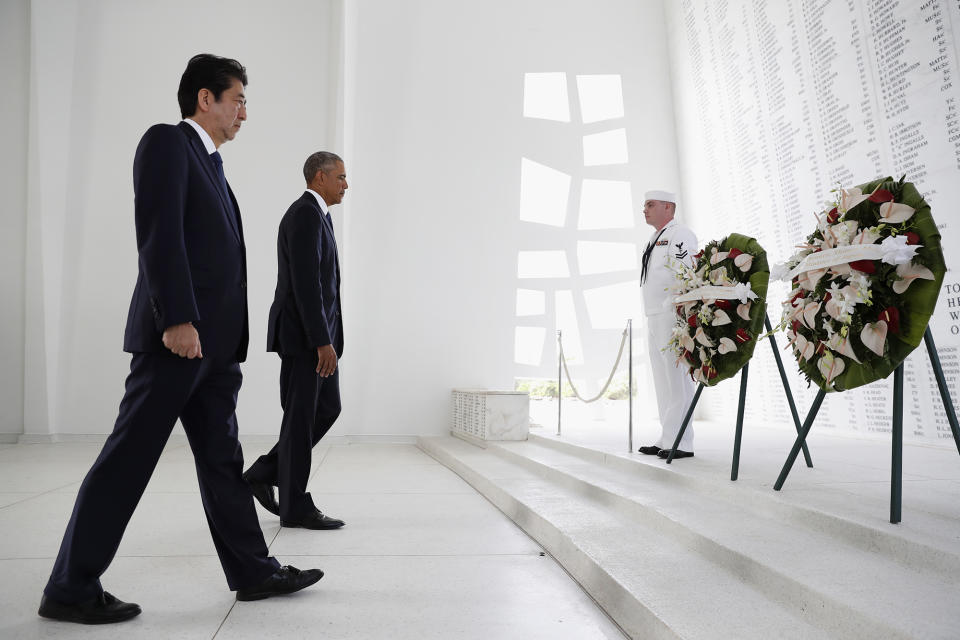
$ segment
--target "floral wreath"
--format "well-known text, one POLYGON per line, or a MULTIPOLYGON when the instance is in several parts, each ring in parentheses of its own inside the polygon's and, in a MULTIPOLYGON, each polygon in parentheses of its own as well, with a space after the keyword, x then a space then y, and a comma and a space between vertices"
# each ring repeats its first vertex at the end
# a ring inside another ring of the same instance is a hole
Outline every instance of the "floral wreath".
POLYGON ((736 374, 751 357, 766 316, 766 293, 769 277, 769 270, 765 251, 755 239, 739 234, 732 234, 719 241, 711 241, 694 258, 693 268, 683 263, 673 263, 677 282, 674 287, 677 321, 668 345, 678 356, 677 364, 684 363, 693 379, 709 387, 736 374))
POLYGON ((817 228, 782 267, 778 277, 793 282, 790 296, 784 303, 780 328, 785 329, 799 366, 808 379, 827 391, 844 391, 887 377, 922 340, 946 270, 939 235, 929 207, 912 183, 885 178, 850 189, 835 189, 835 199, 818 218, 817 228))

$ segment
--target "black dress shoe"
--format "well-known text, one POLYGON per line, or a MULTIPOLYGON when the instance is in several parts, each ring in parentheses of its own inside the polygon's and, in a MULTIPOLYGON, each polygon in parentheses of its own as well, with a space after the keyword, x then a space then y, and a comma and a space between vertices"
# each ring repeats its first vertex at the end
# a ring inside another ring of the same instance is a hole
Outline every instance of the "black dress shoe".
POLYGON ((319 569, 300 570, 292 566, 283 566, 262 583, 253 587, 237 590, 236 597, 238 601, 252 601, 295 592, 312 585, 319 581, 325 574, 319 569))
POLYGON ((281 520, 281 526, 286 527, 298 527, 316 530, 324 530, 337 529, 344 526, 345 522, 339 519, 332 518, 325 515, 318 510, 315 511, 299 521, 281 520))
POLYGON ((274 494, 273 486, 254 479, 250 477, 249 472, 243 474, 242 478, 249 486, 255 499, 259 502, 264 509, 275 515, 279 515, 279 506, 274 494))
POLYGON ((643 446, 638 449, 638 452, 648 455, 657 455, 663 450, 654 444, 649 446, 643 446))
POLYGON ((141 613, 141 609, 138 604, 122 602, 107 592, 103 592, 100 596, 84 602, 75 604, 67 604, 56 601, 44 595, 41 600, 38 614, 43 617, 61 621, 89 624, 103 624, 120 622, 133 618, 141 613))
MULTIPOLYGON (((674 455, 674 459, 691 457, 695 456, 693 452, 689 452, 677 449, 674 455)), ((659 458, 666 459, 670 456, 670 449, 663 449, 657 454, 659 458)))

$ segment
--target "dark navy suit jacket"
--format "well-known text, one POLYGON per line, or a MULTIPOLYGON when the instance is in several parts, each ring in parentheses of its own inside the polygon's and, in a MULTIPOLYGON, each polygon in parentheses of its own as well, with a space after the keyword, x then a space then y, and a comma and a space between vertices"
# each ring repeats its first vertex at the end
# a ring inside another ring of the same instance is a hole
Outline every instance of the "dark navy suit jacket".
POLYGON ((267 347, 269 351, 290 354, 306 351, 316 351, 317 347, 332 344, 339 358, 343 351, 342 319, 339 294, 340 278, 336 244, 333 230, 312 193, 305 193, 288 208, 281 221, 278 234, 278 277, 274 300, 269 313, 267 347))
POLYGON ((229 200, 220 187, 215 167, 198 134, 188 123, 154 125, 144 134, 137 149, 133 165, 136 235, 139 257, 139 272, 128 315, 124 339, 124 351, 131 352, 163 352, 162 333, 167 327, 190 321, 197 328, 204 357, 235 357, 239 363, 245 360, 249 336, 247 306, 245 248, 237 201, 228 186, 229 200))

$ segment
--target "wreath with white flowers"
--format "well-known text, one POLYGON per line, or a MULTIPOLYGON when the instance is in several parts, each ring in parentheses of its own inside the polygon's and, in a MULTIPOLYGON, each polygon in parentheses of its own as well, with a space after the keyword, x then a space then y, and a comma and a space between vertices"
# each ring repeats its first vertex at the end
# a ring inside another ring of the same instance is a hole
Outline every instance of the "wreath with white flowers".
POLYGON ((769 270, 765 251, 755 239, 739 234, 731 234, 724 239, 708 243, 694 258, 693 268, 683 263, 673 265, 677 281, 673 289, 677 321, 668 345, 678 356, 677 364, 685 363, 693 380, 711 387, 736 374, 751 357, 758 337, 761 333, 766 315, 766 293, 769 277, 769 270))
POLYGON ((805 377, 827 391, 843 391, 887 377, 921 341, 936 303, 946 268, 940 243, 940 236, 928 206, 912 183, 888 177, 853 188, 834 190, 835 199, 818 217, 817 228, 776 275, 792 282, 791 294, 784 303, 780 328, 785 329, 799 366, 805 377))

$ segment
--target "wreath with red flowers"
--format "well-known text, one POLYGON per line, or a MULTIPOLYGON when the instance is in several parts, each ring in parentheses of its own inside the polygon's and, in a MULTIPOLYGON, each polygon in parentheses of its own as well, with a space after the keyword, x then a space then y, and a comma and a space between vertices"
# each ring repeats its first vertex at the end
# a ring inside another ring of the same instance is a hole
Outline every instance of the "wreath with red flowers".
POLYGON ((769 269, 764 249, 754 238, 734 233, 719 241, 712 241, 694 256, 694 267, 679 263, 676 267, 677 284, 674 288, 677 319, 669 346, 678 356, 678 364, 685 363, 693 379, 707 386, 712 386, 735 375, 751 358, 758 336, 762 333, 766 314, 766 294, 769 277, 769 269))
POLYGON ((835 189, 835 199, 818 218, 818 226, 784 267, 793 287, 784 304, 780 327, 785 329, 802 373, 825 391, 844 391, 887 377, 921 341, 936 303, 946 269, 937 228, 928 205, 912 183, 887 177, 850 189, 835 189))

